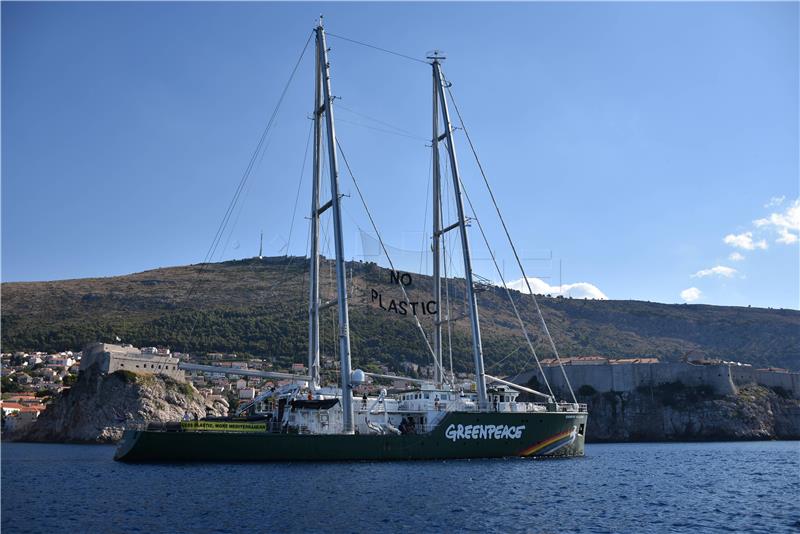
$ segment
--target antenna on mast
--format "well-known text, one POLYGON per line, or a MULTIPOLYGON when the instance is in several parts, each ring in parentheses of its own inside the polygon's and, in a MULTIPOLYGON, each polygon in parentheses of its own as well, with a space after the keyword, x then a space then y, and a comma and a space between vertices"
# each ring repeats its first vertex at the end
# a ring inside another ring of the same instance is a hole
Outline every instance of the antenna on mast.
POLYGON ((260 241, 258 257, 260 260, 263 259, 263 229, 260 233, 260 241))
POLYGON ((432 50, 426 53, 426 58, 433 61, 443 60, 447 58, 444 51, 437 49, 432 50))

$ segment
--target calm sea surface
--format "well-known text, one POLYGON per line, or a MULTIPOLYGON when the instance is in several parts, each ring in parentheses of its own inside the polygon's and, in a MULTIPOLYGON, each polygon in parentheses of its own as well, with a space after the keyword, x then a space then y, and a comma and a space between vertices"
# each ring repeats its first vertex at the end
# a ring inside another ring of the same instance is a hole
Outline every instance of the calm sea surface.
POLYGON ((800 532, 800 442, 754 442, 740 443, 587 445, 585 459, 539 460, 522 459, 391 463, 290 464, 204 464, 128 465, 112 462, 113 446, 2 444, 2 530, 3 534, 67 532, 208 532, 229 533, 262 532, 470 531, 533 532, 800 532))

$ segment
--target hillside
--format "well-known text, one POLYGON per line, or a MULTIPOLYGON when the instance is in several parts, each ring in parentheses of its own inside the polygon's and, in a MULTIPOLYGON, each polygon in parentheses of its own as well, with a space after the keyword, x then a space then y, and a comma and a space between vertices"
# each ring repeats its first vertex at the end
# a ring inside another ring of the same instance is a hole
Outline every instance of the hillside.
MULTIPOLYGON (((305 361, 307 348, 307 262, 302 258, 280 257, 158 269, 124 276, 58 281, 2 284, 2 351, 80 349, 86 342, 121 340, 139 346, 159 345, 190 353, 222 352, 270 359, 281 365, 305 361)), ((596 301, 541 297, 541 306, 562 356, 599 354, 610 357, 656 356, 665 360, 676 360, 688 353, 693 357, 722 358, 766 366, 800 369, 800 315, 799 311, 699 305, 673 305, 636 301, 596 301)), ((400 287, 390 281, 390 272, 371 263, 349 263, 353 365, 367 367, 381 362, 395 368, 403 361, 430 364, 427 350, 408 310, 391 308, 391 300, 402 301, 400 287)), ((478 292, 487 372, 517 372, 532 364, 502 288, 488 287, 478 292)), ((467 319, 454 320, 453 357, 457 371, 471 368, 467 319)), ((513 292, 542 357, 551 357, 537 328, 531 299, 513 292)), ((321 334, 323 357, 334 358, 335 305, 323 311, 321 334)), ((428 301, 431 278, 415 274, 407 290, 412 301, 428 301)), ((464 316, 463 280, 450 284, 450 297, 456 318, 464 316)), ((322 302, 333 299, 331 261, 322 263, 322 302)), ((430 328, 431 315, 419 315, 423 326, 430 328)))

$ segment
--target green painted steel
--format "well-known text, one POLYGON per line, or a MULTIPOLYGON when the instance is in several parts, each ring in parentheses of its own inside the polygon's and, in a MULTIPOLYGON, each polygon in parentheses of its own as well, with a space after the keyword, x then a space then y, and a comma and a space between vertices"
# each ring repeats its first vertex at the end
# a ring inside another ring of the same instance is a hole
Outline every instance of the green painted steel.
POLYGON ((540 413, 483 413, 451 412, 429 433, 408 435, 318 434, 157 431, 126 430, 115 456, 116 460, 128 462, 177 461, 342 461, 365 460, 369 461, 484 458, 523 456, 583 456, 587 413, 544 412, 540 413))

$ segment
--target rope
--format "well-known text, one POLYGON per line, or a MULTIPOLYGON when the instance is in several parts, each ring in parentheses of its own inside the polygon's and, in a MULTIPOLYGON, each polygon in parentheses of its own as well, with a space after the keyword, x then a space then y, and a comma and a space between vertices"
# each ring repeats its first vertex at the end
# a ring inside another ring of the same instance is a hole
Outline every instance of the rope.
MULTIPOLYGON (((547 326, 535 295, 531 288, 529 280, 525 272, 521 261, 497 202, 487 178, 472 141, 451 91, 447 86, 447 90, 468 142, 490 196, 516 260, 530 295, 533 301, 543 329, 549 341, 551 347, 561 370, 566 383, 574 402, 577 403, 577 400, 552 337, 547 326)), ((537 356, 536 360, 543 377, 546 380, 537 356)))
POLYGON ((554 397, 553 392, 544 373, 538 357, 536 353, 526 327, 522 319, 501 271, 498 264, 494 253, 490 246, 486 235, 469 196, 463 183, 459 180, 463 192, 472 212, 480 232, 502 284, 524 336, 530 350, 536 361, 539 370, 544 378, 545 384, 551 397, 554 397))
POLYGON ((453 369, 453 360, 451 318, 451 308, 449 296, 450 291, 447 264, 447 250, 449 250, 445 245, 445 240, 442 240, 442 253, 445 287, 446 314, 447 322, 447 331, 448 345, 449 363, 451 379, 455 383, 455 377, 453 369))
MULTIPOLYGON (((289 252, 298 203, 308 156, 311 135, 313 128, 313 122, 309 127, 303 161, 300 174, 294 205, 286 247, 286 252, 285 256, 288 260, 284 266, 283 271, 277 281, 268 288, 267 291, 269 298, 274 297, 275 291, 287 281, 289 268, 295 260, 295 256, 289 256, 289 252)), ((306 250, 308 250, 310 235, 307 235, 307 239, 306 250)))
MULTIPOLYGON (((452 254, 447 255, 450 248, 448 242, 450 234, 449 233, 442 236, 441 244, 442 246, 442 257, 445 291, 447 322, 448 350, 451 379, 455 384, 455 377, 453 367, 452 323, 452 309, 450 299, 450 291, 448 269, 448 262, 451 267, 450 271, 452 272, 452 254)), ((448 194, 449 190, 449 181, 445 179, 445 189, 444 196, 440 195, 440 199, 447 198, 448 200, 446 204, 447 212, 447 221, 451 221, 451 208, 452 196, 448 194)), ((447 158, 445 158, 445 165, 447 165, 447 158)))
POLYGON ((309 127, 309 131, 307 137, 307 141, 305 149, 303 162, 301 167, 301 171, 293 210, 287 242, 286 251, 286 255, 288 255, 291 242, 291 240, 296 214, 302 183, 308 156, 311 135, 313 128, 313 121, 309 127))
POLYGON ((425 64, 429 64, 427 61, 383 48, 346 37, 328 32, 326 30, 326 35, 347 41, 356 44, 373 49, 386 53, 410 60, 416 62, 425 64))
MULTIPOLYGON (((263 131, 247 166, 238 184, 234 194, 223 217, 201 265, 197 280, 189 289, 184 301, 188 300, 197 288, 199 281, 199 277, 205 270, 217 251, 228 224, 259 155, 269 132, 272 128, 275 119, 309 45, 313 34, 310 34, 297 60, 263 131)), ((197 316, 189 333, 189 339, 193 335, 199 316, 197 316)))
POLYGON ((385 121, 376 118, 361 112, 356 111, 339 103, 336 107, 337 110, 344 110, 359 116, 366 119, 377 123, 390 128, 404 134, 425 140, 425 141, 429 141, 429 139, 419 136, 415 135, 414 132, 404 129, 385 121))
MULTIPOLYGON (((373 229, 375 232, 380 245, 389 263, 390 267, 394 272, 396 270, 368 207, 355 177, 352 172, 351 168, 341 145, 337 138, 336 142, 343 161, 354 184, 359 197, 364 207, 373 229)), ((436 355, 431 346, 423 327, 414 313, 414 321, 422 336, 428 350, 432 357, 435 364, 439 366, 442 376, 444 376, 444 370, 442 369, 441 362, 437 361, 436 355)), ((399 286, 406 302, 410 307, 410 300, 406 291, 402 283, 399 286)))
POLYGON ((418 141, 429 141, 425 138, 420 136, 412 135, 380 128, 349 120, 340 118, 336 118, 336 123, 345 123, 354 125, 358 126, 375 131, 397 136, 412 139, 418 141))
POLYGON ((491 364, 487 366, 488 368, 499 367, 499 365, 505 361, 510 357, 520 350, 523 347, 517 347, 517 348, 510 352, 504 357, 498 361, 491 364))
POLYGON ((432 151, 429 159, 428 182, 426 186, 426 197, 424 206, 425 206, 422 235, 422 241, 420 253, 420 263, 419 272, 421 273, 425 272, 427 275, 427 262, 425 262, 426 248, 430 250, 430 246, 426 247, 427 238, 426 234, 427 224, 427 209, 428 201, 430 197, 432 177, 432 171, 433 153, 432 151), (425 268, 423 269, 423 263, 425 268))

